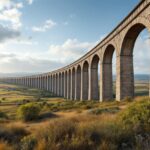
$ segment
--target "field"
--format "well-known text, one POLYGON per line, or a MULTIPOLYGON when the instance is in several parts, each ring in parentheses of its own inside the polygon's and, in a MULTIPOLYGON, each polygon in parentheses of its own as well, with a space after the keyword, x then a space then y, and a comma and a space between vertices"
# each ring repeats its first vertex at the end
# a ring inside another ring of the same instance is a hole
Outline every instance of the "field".
MULTIPOLYGON (((120 102, 112 101, 100 103, 97 101, 82 101, 84 102, 66 100, 59 97, 54 97, 50 92, 13 85, 5 84, 1 83, 0 86, 0 149, 5 150, 9 149, 16 150, 117 150, 115 149, 122 150, 134 149, 141 150, 148 150, 150 146, 150 99, 147 97, 136 97, 134 100, 127 98, 120 102), (29 120, 25 120, 19 117, 19 108, 26 106, 29 104, 34 105, 38 107, 40 111, 36 118, 29 120)), ((138 82, 136 85, 136 95, 148 95, 148 83, 138 82)))

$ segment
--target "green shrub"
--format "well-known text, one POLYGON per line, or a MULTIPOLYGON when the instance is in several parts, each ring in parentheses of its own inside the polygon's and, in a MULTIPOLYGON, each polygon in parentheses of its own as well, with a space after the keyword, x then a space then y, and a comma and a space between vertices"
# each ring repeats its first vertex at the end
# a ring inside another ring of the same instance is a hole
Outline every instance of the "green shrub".
POLYGON ((7 118, 7 115, 3 112, 0 111, 0 118, 7 118))
POLYGON ((35 146, 36 146, 37 142, 36 138, 32 136, 25 136, 21 141, 21 145, 20 143, 21 148, 19 149, 24 150, 34 150, 35 146))
POLYGON ((31 121, 37 119, 41 110, 41 108, 38 104, 34 103, 30 103, 20 106, 17 112, 17 114, 18 118, 22 119, 24 121, 31 121))
POLYGON ((124 126, 125 127, 133 128, 137 130, 137 128, 142 130, 148 128, 150 131, 150 102, 149 100, 145 100, 143 101, 135 102, 132 104, 125 110, 121 113, 119 117, 120 117, 120 121, 124 126))

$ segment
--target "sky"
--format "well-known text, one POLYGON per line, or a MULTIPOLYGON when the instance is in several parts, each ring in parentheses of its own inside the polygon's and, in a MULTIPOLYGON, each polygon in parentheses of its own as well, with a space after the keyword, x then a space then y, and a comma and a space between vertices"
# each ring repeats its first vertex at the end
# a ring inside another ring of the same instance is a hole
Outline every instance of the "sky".
MULTIPOLYGON (((139 0, 104 0, 106 1, 98 0, 0 0, 0 73, 27 72, 31 73, 48 72, 64 66, 78 59, 87 52, 105 37, 110 32, 115 28, 118 24, 139 2, 139 0)), ((135 70, 136 73, 149 73, 150 71, 148 64, 150 64, 150 56, 148 32, 144 31, 139 37, 136 43, 134 56, 135 70)))

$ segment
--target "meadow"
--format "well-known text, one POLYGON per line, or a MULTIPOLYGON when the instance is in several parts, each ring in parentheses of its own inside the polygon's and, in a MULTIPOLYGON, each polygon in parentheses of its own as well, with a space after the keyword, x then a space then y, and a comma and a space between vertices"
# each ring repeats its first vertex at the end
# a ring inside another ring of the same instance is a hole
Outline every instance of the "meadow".
POLYGON ((56 97, 50 92, 13 85, 0 83, 0 150, 149 150, 150 144, 150 98, 142 95, 148 94, 148 86, 144 83, 136 83, 136 92, 137 96, 134 100, 130 98, 126 98, 120 102, 114 101, 105 102, 101 103, 97 101, 72 101, 64 99, 60 97, 56 97))

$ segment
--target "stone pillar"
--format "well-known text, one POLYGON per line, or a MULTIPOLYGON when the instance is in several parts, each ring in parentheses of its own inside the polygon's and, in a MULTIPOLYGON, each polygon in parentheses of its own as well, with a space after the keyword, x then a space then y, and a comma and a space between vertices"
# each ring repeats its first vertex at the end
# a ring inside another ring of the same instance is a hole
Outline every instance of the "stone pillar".
POLYGON ((71 98, 70 97, 70 74, 68 69, 67 76, 67 99, 71 98))
POLYGON ((101 67, 100 76, 100 101, 102 102, 104 100, 109 100, 113 99, 113 82, 112 67, 112 63, 102 63, 100 69, 101 67))
POLYGON ((134 78, 133 61, 133 56, 131 55, 121 55, 123 56, 118 56, 117 59, 117 71, 116 88, 116 100, 121 101, 119 100, 126 98, 124 97, 129 97, 133 98, 134 96, 134 78))
POLYGON ((88 87, 89 85, 88 94, 88 99, 89 101, 92 100, 91 93, 91 86, 92 82, 91 73, 91 63, 89 66, 89 78, 87 79, 89 79, 88 83, 89 83, 88 87))

